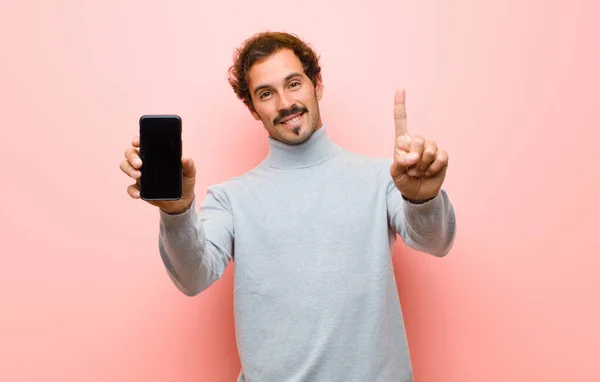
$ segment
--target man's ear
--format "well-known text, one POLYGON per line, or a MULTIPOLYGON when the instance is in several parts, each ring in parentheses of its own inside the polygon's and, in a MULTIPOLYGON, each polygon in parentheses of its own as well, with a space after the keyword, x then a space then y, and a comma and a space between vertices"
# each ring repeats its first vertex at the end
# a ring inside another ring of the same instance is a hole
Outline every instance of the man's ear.
POLYGON ((316 79, 315 92, 318 101, 319 100, 320 101, 322 97, 323 93, 323 84, 321 75, 319 74, 316 79))

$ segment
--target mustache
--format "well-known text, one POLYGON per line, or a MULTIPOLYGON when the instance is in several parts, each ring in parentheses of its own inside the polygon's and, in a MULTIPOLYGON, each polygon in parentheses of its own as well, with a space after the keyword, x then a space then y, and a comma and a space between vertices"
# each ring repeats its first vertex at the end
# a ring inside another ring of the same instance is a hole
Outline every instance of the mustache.
POLYGON ((309 111, 306 108, 301 106, 294 105, 289 109, 280 111, 276 118, 275 118, 273 122, 275 125, 280 123, 281 120, 292 115, 300 113, 305 113, 309 111))

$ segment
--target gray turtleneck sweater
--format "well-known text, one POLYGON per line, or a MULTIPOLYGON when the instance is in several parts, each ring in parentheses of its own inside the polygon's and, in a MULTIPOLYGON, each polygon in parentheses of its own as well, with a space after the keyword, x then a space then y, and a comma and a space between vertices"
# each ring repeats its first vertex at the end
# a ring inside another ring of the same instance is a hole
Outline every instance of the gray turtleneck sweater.
POLYGON ((238 380, 248 382, 291 381, 413 381, 412 368, 391 258, 392 250, 397 234, 409 247, 436 256, 445 256, 449 251, 455 238, 455 214, 447 194, 443 189, 435 198, 423 204, 413 204, 404 200, 392 181, 389 170, 391 159, 369 158, 343 149, 330 140, 324 126, 301 145, 290 146, 269 138, 269 153, 263 162, 247 173, 210 187, 202 203, 196 209, 196 201, 187 212, 175 216, 160 212, 159 250, 169 275, 179 290, 190 296, 200 293, 220 278, 230 261, 234 260, 234 308, 237 342, 242 369, 238 380))

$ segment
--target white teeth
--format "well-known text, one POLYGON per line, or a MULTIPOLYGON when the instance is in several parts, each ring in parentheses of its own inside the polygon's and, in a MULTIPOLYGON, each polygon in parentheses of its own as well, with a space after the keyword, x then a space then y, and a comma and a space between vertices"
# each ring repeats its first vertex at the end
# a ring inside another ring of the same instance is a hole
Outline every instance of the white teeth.
POLYGON ((297 121, 302 115, 299 115, 297 116, 292 119, 285 122, 283 123, 292 123, 297 121))

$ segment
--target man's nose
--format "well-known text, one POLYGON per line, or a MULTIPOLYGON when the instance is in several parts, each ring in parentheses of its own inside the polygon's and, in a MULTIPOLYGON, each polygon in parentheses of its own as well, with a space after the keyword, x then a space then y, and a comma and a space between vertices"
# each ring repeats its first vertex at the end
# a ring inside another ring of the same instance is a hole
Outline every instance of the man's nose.
POLYGON ((289 94, 284 93, 280 96, 279 101, 279 110, 289 110, 294 103, 294 100, 291 98, 289 94))

